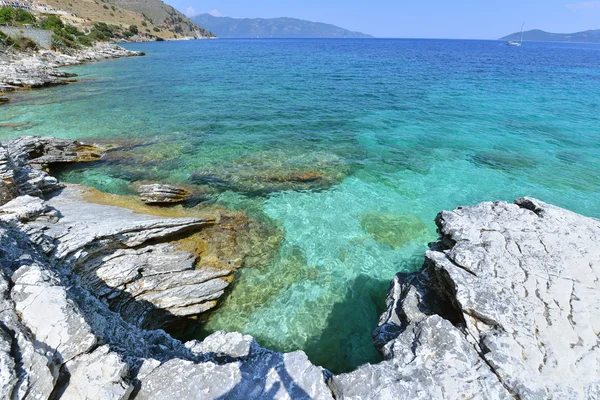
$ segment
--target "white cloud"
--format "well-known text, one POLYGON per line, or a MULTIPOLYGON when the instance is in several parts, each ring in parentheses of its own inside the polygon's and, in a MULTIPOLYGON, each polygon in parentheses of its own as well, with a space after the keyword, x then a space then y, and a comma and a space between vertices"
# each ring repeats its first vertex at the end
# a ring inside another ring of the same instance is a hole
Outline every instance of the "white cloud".
POLYGON ((208 14, 209 14, 216 17, 222 17, 223 15, 222 13, 215 9, 211 10, 208 14))
POLYGON ((191 17, 197 15, 197 13, 193 7, 189 6, 188 7, 186 10, 185 14, 187 17, 191 17))
POLYGON ((571 4, 567 4, 566 7, 570 9, 577 10, 599 9, 600 9, 600 1, 590 1, 588 2, 583 2, 571 4))

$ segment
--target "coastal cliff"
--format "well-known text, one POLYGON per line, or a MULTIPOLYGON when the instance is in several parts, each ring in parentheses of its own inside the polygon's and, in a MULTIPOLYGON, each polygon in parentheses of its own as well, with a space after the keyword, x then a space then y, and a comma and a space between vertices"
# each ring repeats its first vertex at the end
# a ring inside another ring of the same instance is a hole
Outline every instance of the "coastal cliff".
POLYGON ((46 171, 54 163, 88 161, 101 157, 102 149, 72 141, 27 137, 0 143, 0 292, 0 394, 2 398, 186 399, 332 399, 437 399, 460 398, 501 399, 579 399, 600 397, 598 337, 600 256, 600 222, 527 197, 513 203, 491 202, 440 213, 436 220, 441 238, 430 246, 421 272, 397 275, 392 282, 385 311, 372 338, 386 360, 337 376, 311 363, 302 351, 284 354, 261 348, 253 338, 236 333, 217 332, 204 340, 182 343, 158 328, 202 312, 222 295, 232 270, 200 266, 192 253, 175 245, 179 238, 214 226, 218 222, 200 218, 160 218, 85 201, 82 187, 62 185, 46 171))

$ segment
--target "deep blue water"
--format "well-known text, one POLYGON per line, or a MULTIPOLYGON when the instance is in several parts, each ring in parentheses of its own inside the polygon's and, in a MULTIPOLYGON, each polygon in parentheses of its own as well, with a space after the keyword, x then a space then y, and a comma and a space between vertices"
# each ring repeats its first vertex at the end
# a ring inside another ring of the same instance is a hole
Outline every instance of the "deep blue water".
POLYGON ((521 48, 510 48, 496 41, 406 40, 214 40, 126 45, 147 52, 147 57, 108 61, 72 68, 84 81, 70 86, 14 94, 11 103, 0 107, 0 138, 31 134, 134 143, 126 158, 64 172, 64 180, 92 185, 110 193, 132 193, 132 183, 149 180, 194 185, 207 193, 211 200, 232 208, 245 209, 253 216, 283 228, 286 237, 277 256, 268 264, 242 270, 233 291, 204 327, 205 331, 224 329, 254 334, 261 344, 285 351, 304 349, 312 360, 338 372, 379 358, 370 341, 389 282, 395 272, 418 268, 427 243, 436 238, 433 220, 438 211, 488 200, 512 200, 523 195, 533 196, 589 216, 600 217, 600 45, 526 42, 521 48))

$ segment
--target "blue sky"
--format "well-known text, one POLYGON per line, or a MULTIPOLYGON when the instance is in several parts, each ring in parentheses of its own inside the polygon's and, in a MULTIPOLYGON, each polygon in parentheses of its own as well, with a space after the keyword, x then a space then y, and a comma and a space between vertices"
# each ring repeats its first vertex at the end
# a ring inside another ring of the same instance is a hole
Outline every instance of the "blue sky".
POLYGON ((600 28, 600 1, 556 0, 478 0, 455 1, 445 0, 383 0, 379 1, 341 0, 304 0, 300 1, 278 0, 165 0, 187 15, 193 11, 199 13, 213 11, 225 16, 238 17, 262 17, 266 18, 284 16, 330 23, 349 29, 365 32, 380 37, 464 38, 469 39, 494 39, 519 30, 522 22, 526 20, 526 29, 537 28, 561 33, 600 28))

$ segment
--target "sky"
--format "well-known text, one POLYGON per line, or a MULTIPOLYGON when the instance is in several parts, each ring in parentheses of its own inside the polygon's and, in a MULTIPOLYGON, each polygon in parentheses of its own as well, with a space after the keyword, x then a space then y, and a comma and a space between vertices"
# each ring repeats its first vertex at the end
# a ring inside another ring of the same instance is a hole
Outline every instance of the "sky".
POLYGON ((482 39, 495 39, 520 30, 521 25, 525 20, 525 29, 540 29, 557 33, 568 33, 590 29, 600 29, 600 1, 556 0, 468 0, 464 1, 436 0, 305 0, 299 1, 274 0, 164 0, 187 15, 209 12, 221 16, 256 18, 290 17, 328 23, 380 37, 482 39))

